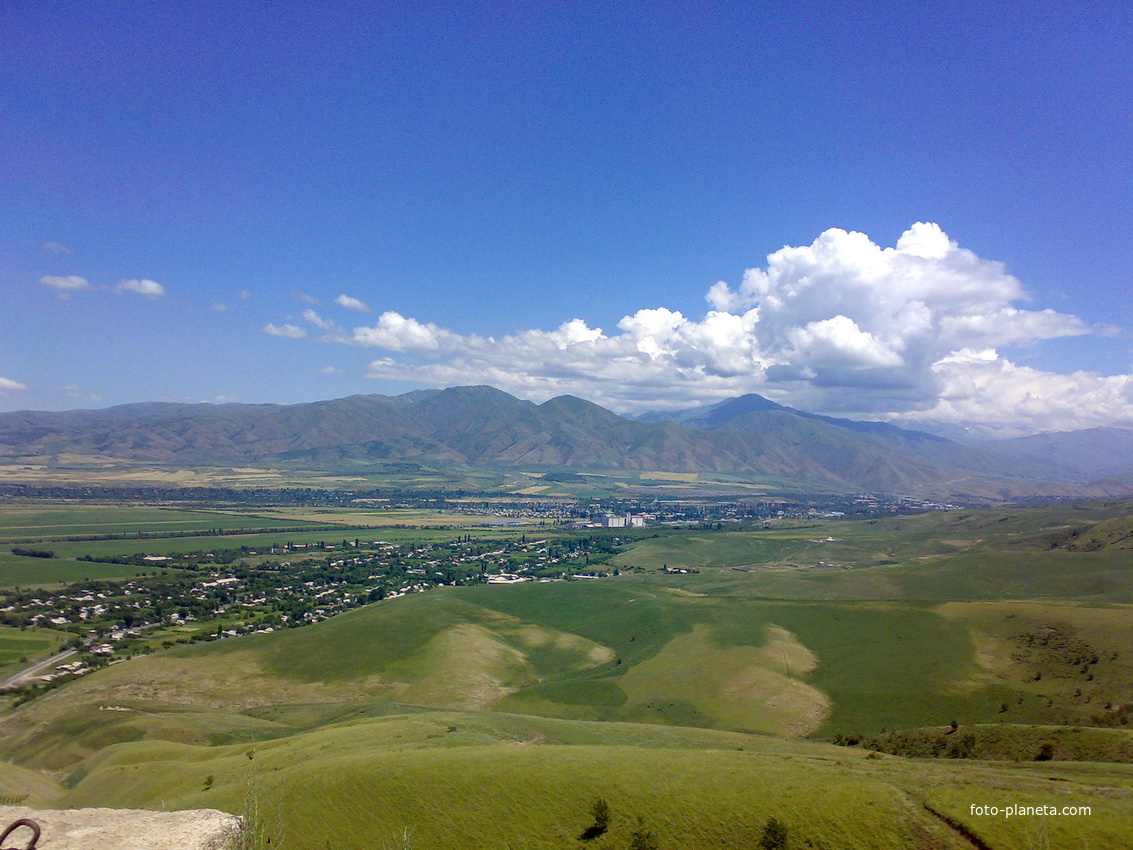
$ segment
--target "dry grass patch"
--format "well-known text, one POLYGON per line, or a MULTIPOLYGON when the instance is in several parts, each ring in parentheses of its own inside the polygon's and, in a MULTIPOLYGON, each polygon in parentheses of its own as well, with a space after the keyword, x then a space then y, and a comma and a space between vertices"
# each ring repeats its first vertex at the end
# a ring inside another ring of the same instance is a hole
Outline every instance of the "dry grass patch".
POLYGON ((793 634, 777 626, 769 626, 765 633, 768 642, 763 646, 722 646, 712 638, 710 626, 699 624, 692 631, 670 641, 658 654, 628 671, 618 682, 632 702, 645 707, 677 698, 687 702, 700 715, 718 727, 796 736, 810 734, 822 725, 829 712, 830 698, 801 678, 816 666, 817 659, 793 634))

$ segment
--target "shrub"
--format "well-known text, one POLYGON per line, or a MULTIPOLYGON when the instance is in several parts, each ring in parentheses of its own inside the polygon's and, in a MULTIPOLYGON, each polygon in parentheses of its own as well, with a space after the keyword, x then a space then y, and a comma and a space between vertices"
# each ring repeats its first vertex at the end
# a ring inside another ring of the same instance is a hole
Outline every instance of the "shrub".
POLYGON ((598 797, 591 806, 590 812, 593 819, 593 824, 585 829, 583 833, 579 836, 579 840, 588 841, 595 839, 604 834, 608 828, 610 816, 610 808, 608 803, 603 797, 598 797))
POLYGON ((764 827, 759 843, 760 850, 780 850, 787 847, 788 837, 788 830, 786 825, 776 817, 771 817, 764 827))
POLYGON ((637 827, 631 834, 630 839, 629 850, 660 850, 660 846, 656 838, 652 832, 646 829, 642 818, 638 816, 638 823, 637 827))

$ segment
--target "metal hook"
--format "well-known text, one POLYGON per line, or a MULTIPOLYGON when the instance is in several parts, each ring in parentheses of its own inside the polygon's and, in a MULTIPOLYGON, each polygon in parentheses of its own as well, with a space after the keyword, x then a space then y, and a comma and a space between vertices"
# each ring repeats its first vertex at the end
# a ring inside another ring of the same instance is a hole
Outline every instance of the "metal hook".
MULTIPOLYGON (((27 827, 33 831, 33 835, 30 841, 23 850, 35 850, 41 831, 40 827, 35 821, 21 818, 17 820, 7 827, 0 836, 0 850, 3 850, 2 846, 5 839, 12 833, 21 827, 27 827)), ((10 850, 18 850, 18 848, 13 848, 10 850)))

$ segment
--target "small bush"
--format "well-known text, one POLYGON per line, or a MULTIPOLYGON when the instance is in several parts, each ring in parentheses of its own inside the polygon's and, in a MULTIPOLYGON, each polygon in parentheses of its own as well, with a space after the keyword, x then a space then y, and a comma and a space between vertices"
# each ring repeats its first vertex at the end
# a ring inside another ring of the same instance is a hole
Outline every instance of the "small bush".
POLYGON ((594 825, 604 832, 608 827, 610 815, 610 808, 608 803, 604 798, 600 797, 595 800, 591 808, 591 813, 594 819, 594 825))
POLYGON ((585 829, 583 833, 579 836, 579 840, 586 841, 594 840, 604 834, 608 828, 610 816, 610 808, 608 803, 604 798, 598 797, 591 806, 590 812, 593 819, 593 824, 585 829))
POLYGON ((759 843, 760 850, 781 850, 788 846, 788 830, 786 825, 776 817, 771 817, 764 827, 759 843))
POLYGON ((652 832, 646 829, 642 818, 638 816, 638 824, 636 829, 631 833, 629 846, 629 850, 660 850, 660 845, 657 839, 652 832))

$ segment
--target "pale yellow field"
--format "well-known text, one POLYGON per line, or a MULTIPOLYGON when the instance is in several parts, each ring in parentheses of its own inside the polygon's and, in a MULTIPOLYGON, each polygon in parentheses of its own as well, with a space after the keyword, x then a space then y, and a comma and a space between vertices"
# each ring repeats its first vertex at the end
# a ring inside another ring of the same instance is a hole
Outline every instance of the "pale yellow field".
POLYGON ((125 462, 106 457, 61 455, 56 465, 29 463, 0 464, 0 483, 55 484, 72 486, 81 485, 134 484, 139 485, 200 487, 215 486, 241 487, 246 486, 308 486, 319 484, 326 486, 356 484, 368 480, 362 477, 325 475, 302 472, 296 473, 272 469, 251 467, 235 468, 185 468, 125 462))
POLYGON ((446 526, 471 527, 502 520, 492 515, 444 512, 407 509, 355 510, 296 508, 274 508, 255 511, 254 516, 279 518, 320 523, 380 527, 406 525, 426 527, 446 526))
POLYGON ((691 483, 700 480, 700 473, 688 473, 655 471, 644 471, 640 473, 640 477, 644 479, 667 480, 671 480, 691 483))

